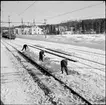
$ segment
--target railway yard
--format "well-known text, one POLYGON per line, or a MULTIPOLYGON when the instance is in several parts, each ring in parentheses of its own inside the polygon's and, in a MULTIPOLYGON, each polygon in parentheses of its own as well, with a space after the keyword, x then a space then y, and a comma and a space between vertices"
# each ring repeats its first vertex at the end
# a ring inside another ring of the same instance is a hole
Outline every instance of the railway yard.
POLYGON ((106 57, 105 48, 106 41, 105 36, 106 30, 105 26, 106 22, 105 13, 106 1, 45 1, 38 1, 8 1, 7 2, 1 1, 1 25, 0 29, 1 51, 1 92, 1 97, 0 101, 1 105, 106 105, 106 79, 105 70, 106 66, 105 57, 106 57))
POLYGON ((106 101, 105 92, 105 51, 86 47, 70 45, 71 44, 64 44, 60 43, 50 42, 35 40, 16 38, 15 40, 11 40, 2 38, 1 41, 1 101, 5 104, 14 104, 45 105, 82 105, 105 104, 106 101), (63 58, 67 58, 68 60, 68 70, 69 74, 67 76, 65 73, 61 74, 60 62, 63 58), (39 61, 39 51, 44 49, 45 53, 44 62, 39 61), (21 51, 22 48, 24 44, 28 44, 28 49, 25 51, 21 51))

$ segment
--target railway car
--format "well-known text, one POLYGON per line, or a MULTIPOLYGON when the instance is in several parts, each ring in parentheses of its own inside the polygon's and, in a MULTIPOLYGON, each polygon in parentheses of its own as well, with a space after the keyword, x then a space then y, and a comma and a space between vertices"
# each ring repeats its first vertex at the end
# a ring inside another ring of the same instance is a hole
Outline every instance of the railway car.
POLYGON ((2 33, 2 37, 10 39, 15 39, 16 37, 16 35, 14 33, 10 32, 10 33, 7 31, 2 33))

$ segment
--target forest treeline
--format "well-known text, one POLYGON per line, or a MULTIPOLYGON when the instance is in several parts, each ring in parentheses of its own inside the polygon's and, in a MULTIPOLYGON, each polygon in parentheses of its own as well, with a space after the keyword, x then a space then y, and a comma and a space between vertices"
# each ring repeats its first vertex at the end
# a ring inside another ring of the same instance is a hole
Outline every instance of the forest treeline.
POLYGON ((68 21, 63 23, 52 25, 54 24, 50 25, 48 23, 45 27, 45 25, 41 25, 40 27, 45 29, 47 34, 60 34, 62 32, 69 31, 73 31, 73 34, 77 34, 75 33, 80 34, 95 34, 93 33, 98 34, 102 34, 106 32, 106 26, 105 28, 106 20, 105 18, 100 18, 98 19, 90 19, 82 20, 68 21))

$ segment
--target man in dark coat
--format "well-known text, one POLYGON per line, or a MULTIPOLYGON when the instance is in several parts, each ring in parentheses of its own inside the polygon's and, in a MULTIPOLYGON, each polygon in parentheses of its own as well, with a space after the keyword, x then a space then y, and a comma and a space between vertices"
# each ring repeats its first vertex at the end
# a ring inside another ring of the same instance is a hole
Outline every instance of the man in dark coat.
POLYGON ((39 61, 42 61, 43 62, 45 54, 44 56, 44 50, 41 50, 39 53, 39 61))
POLYGON ((66 58, 62 60, 61 61, 61 70, 63 75, 63 71, 64 69, 67 75, 68 75, 67 63, 67 59, 66 58))
POLYGON ((28 45, 26 44, 24 44, 22 50, 22 52, 25 48, 25 52, 28 47, 28 45))

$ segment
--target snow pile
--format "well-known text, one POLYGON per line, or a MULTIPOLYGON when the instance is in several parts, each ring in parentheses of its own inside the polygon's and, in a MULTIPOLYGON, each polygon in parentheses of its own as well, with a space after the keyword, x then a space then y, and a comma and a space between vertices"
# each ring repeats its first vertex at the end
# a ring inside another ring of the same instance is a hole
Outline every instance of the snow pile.
MULTIPOLYGON (((100 86, 99 84, 100 80, 97 78, 93 78, 93 75, 96 76, 97 74, 91 74, 90 78, 87 77, 79 73, 72 74, 68 76, 62 75, 61 74, 56 72, 56 71, 60 71, 59 68, 60 68, 59 65, 49 59, 50 60, 49 63, 49 68, 50 72, 54 74, 54 75, 65 83, 69 86, 71 87, 80 94, 82 95, 80 96, 87 97, 85 98, 94 103, 97 103, 97 100, 96 102, 98 95, 99 97, 98 101, 103 99, 104 97, 104 93, 103 95, 104 89, 104 87, 103 87, 100 89, 101 84, 100 86), (97 81, 94 81, 95 80, 97 81)), ((33 60, 39 63, 44 66, 46 66, 47 69, 48 67, 45 62, 43 63, 42 63, 38 61, 38 57, 36 57, 33 55, 39 56, 35 53, 32 53, 31 49, 30 52, 26 52, 24 53, 28 55, 26 56, 28 56, 33 60)), ((52 88, 52 89, 55 88, 56 82, 53 86, 53 82, 52 84, 50 79, 49 81, 49 85, 51 83, 53 87, 52 88)), ((102 85, 103 83, 105 81, 101 81, 102 85)))
MULTIPOLYGON (((54 101, 58 104, 57 105, 61 103, 62 105, 67 104, 69 104, 71 102, 71 104, 73 104, 84 103, 80 100, 82 99, 74 98, 76 97, 72 95, 74 94, 72 94, 68 91, 67 93, 66 89, 65 89, 55 80, 53 80, 55 79, 51 77, 47 78, 43 78, 45 77, 43 76, 42 82, 48 86, 49 88, 49 90, 50 88, 52 92, 53 90, 53 94, 48 95, 51 97, 52 97, 53 101, 54 101), (67 103, 68 101, 69 103, 67 103)), ((31 53, 31 52, 27 50, 28 51, 23 53, 25 54, 29 57, 35 61, 38 61, 36 62, 41 63, 41 65, 45 66, 42 64, 44 63, 38 62, 39 61, 35 58, 33 58, 33 55, 34 53, 31 53), (32 54, 32 56, 30 55, 32 54)))

